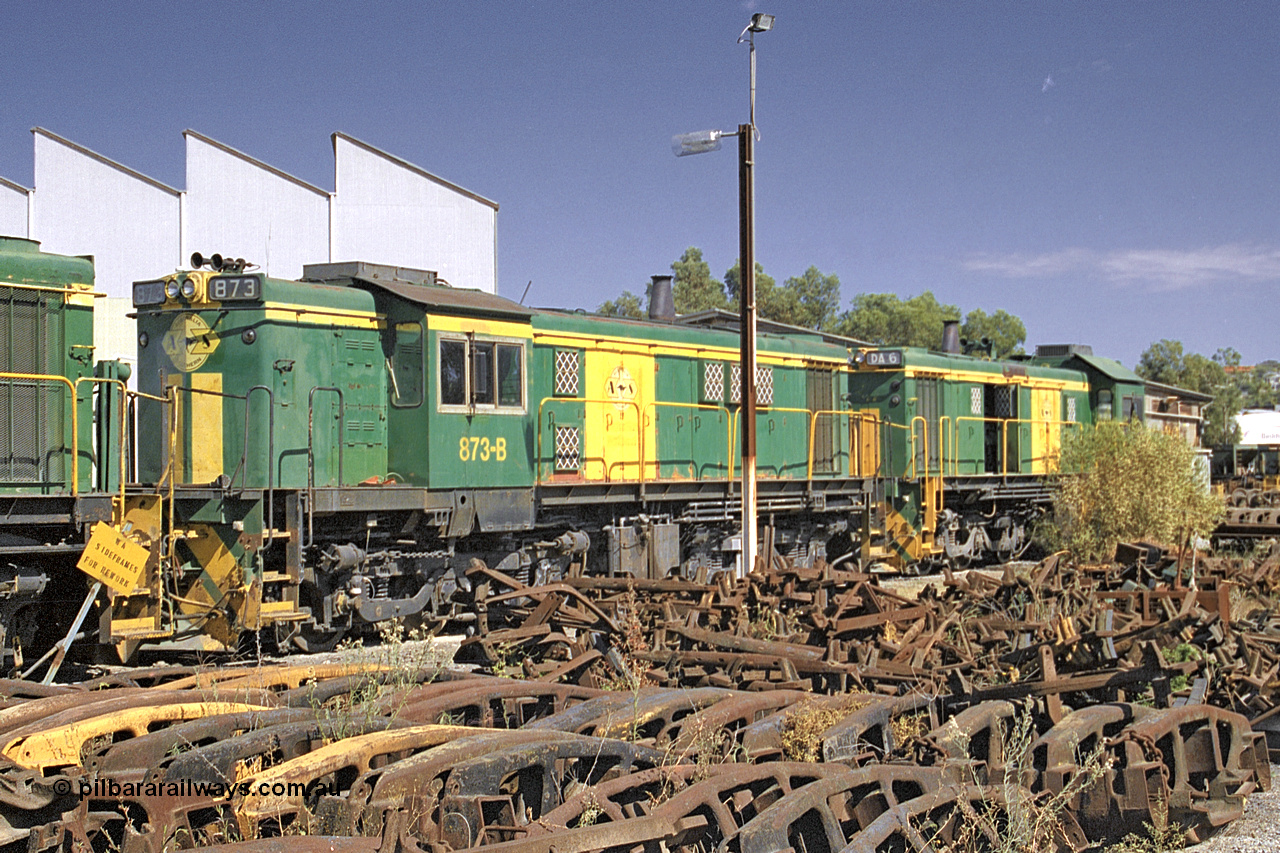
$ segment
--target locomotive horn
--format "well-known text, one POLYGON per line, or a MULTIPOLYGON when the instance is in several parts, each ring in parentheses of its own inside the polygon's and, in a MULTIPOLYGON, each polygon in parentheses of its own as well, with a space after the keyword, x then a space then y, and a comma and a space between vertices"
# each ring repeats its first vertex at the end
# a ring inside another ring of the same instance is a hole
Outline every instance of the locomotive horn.
POLYGON ((211 267, 216 271, 222 272, 224 265, 224 259, 222 255, 216 253, 211 256, 210 261, 211 267))
POLYGON ((205 260, 200 252, 194 252, 191 256, 190 260, 191 266, 195 269, 199 269, 204 266, 205 260))

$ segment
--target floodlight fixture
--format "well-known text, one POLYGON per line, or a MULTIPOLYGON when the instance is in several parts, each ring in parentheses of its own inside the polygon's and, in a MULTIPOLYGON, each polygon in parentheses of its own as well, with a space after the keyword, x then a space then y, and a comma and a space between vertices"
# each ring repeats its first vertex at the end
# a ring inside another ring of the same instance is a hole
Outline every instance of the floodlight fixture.
POLYGON ((752 17, 748 29, 752 32, 756 33, 769 31, 773 26, 775 18, 772 14, 756 13, 752 17))
POLYGON ((674 135, 672 139, 672 150, 674 155, 678 157, 717 151, 721 148, 720 138, 725 135, 723 131, 717 130, 708 130, 674 135))

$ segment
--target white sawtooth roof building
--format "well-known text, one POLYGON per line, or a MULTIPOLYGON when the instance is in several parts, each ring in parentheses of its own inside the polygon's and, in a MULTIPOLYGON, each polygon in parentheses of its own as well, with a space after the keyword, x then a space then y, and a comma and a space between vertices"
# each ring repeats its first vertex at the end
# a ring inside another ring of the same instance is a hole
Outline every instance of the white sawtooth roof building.
POLYGON ((0 177, 0 235, 38 239, 44 252, 95 257, 97 290, 107 295, 95 307, 95 357, 136 362, 136 343, 130 321, 132 282, 157 277, 188 266, 192 252, 243 258, 272 277, 299 279, 304 264, 355 260, 432 270, 452 286, 497 293, 496 219, 498 204, 347 134, 333 133, 334 190, 317 187, 194 130, 186 130, 186 188, 174 188, 43 128, 34 128, 34 188, 0 177))

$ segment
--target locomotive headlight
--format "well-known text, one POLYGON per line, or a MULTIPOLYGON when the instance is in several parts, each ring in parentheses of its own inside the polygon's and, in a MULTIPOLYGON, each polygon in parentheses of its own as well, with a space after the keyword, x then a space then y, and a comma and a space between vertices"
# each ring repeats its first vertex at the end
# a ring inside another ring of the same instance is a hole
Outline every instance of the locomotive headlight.
POLYGON ((191 278, 184 278, 181 283, 181 293, 184 298, 190 299, 195 295, 196 287, 195 280, 191 278))
POLYGON ((854 362, 858 365, 862 365, 866 360, 866 356, 865 352, 859 351, 854 356, 854 362))
POLYGON ((175 279, 166 282, 165 287, 166 296, 170 299, 176 299, 179 294, 179 282, 175 279))

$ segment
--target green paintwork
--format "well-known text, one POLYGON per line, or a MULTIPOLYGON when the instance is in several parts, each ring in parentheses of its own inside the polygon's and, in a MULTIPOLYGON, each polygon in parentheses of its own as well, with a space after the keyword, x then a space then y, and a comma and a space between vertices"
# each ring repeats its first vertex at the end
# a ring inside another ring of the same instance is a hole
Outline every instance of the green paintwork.
MULTIPOLYGON (((38 241, 0 236, 0 308, 5 350, 0 359, 0 371, 61 376, 73 382, 93 375, 93 300, 77 299, 88 304, 70 304, 64 291, 73 289, 90 295, 95 280, 92 259, 41 252, 38 241)), ((71 490, 72 447, 78 447, 78 490, 87 491, 93 487, 94 435, 91 383, 79 383, 74 391, 78 433, 73 444, 71 411, 72 390, 59 382, 42 382, 38 391, 20 391, 16 396, 5 387, 0 389, 0 416, 6 420, 0 427, 0 494, 60 494, 71 490), (29 440, 35 433, 38 457, 46 461, 48 475, 41 479, 24 474, 25 465, 10 466, 11 459, 33 459, 33 454, 18 449, 10 442, 29 440), (42 405, 34 405, 37 394, 42 405)))
MULTIPOLYGON (((222 473, 238 472, 234 483, 250 488, 305 488, 308 484, 308 444, 309 420, 314 452, 314 486, 338 486, 340 461, 343 484, 353 484, 387 472, 387 376, 378 329, 354 327, 332 312, 374 312, 372 296, 359 290, 265 278, 262 283, 263 303, 227 303, 217 308, 179 303, 138 311, 138 331, 148 339, 148 346, 139 348, 139 387, 142 392, 163 397, 162 374, 181 376, 183 388, 191 389, 194 376, 221 374, 225 397, 222 401, 222 473), (178 317, 195 313, 217 336, 217 345, 201 365, 181 372, 160 344, 178 317), (314 308, 316 313, 268 317, 268 309, 279 306, 314 308), (275 424, 266 409, 269 389, 275 424), (250 414, 246 434, 246 405, 250 414), (244 338, 252 331, 252 344, 244 338)), ((168 453, 163 440, 153 440, 139 448, 142 481, 158 481, 168 453)), ((192 483, 194 454, 191 417, 183 419, 181 458, 185 461, 178 482, 192 483)), ((165 435, 160 405, 144 405, 141 418, 153 436, 165 435)), ((181 395, 186 412, 197 395, 184 390, 181 395)))

